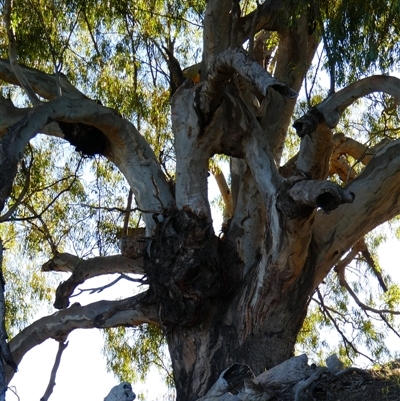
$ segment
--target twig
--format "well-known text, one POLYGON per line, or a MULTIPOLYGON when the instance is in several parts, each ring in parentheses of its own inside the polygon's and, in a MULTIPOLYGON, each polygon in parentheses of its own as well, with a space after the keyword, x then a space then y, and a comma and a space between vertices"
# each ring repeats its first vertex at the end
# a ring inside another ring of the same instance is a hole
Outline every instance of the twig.
POLYGON ((385 314, 389 314, 400 315, 400 311, 396 311, 388 309, 379 309, 373 308, 367 305, 360 300, 352 289, 348 283, 345 278, 345 268, 341 267, 343 268, 334 268, 337 273, 339 277, 339 281, 341 286, 345 288, 349 293, 358 306, 362 308, 365 311, 369 311, 380 315, 385 314))
POLYGON ((40 400, 41 401, 47 401, 52 393, 55 385, 56 385, 55 378, 56 380, 56 375, 60 364, 61 358, 63 352, 67 347, 69 342, 65 342, 59 342, 59 346, 55 360, 51 373, 49 383, 45 392, 43 396, 40 400))
MULTIPOLYGON (((345 345, 348 345, 356 353, 363 356, 373 363, 373 359, 358 350, 351 341, 347 339, 347 338, 343 332, 339 327, 336 321, 325 306, 321 292, 317 288, 317 292, 320 303, 321 312, 328 317, 341 337, 345 345)), ((346 353, 350 360, 352 360, 352 359, 349 354, 349 353, 346 346, 346 353)))
POLYGON ((8 387, 8 391, 9 390, 17 397, 18 401, 20 401, 20 398, 17 393, 14 386, 10 387, 8 387))
POLYGON ((70 296, 70 298, 78 296, 85 292, 89 292, 90 294, 99 293, 108 288, 112 286, 122 279, 143 284, 148 284, 148 281, 143 279, 135 279, 128 276, 124 274, 120 274, 120 276, 112 282, 100 287, 94 288, 82 289, 78 289, 79 293, 70 296))
POLYGON ((121 214, 125 214, 128 212, 133 212, 138 211, 142 213, 160 213, 160 210, 142 209, 138 208, 138 207, 130 209, 121 208, 117 207, 108 207, 91 205, 83 203, 80 203, 80 206, 87 207, 97 210, 102 210, 112 212, 120 212, 121 214))

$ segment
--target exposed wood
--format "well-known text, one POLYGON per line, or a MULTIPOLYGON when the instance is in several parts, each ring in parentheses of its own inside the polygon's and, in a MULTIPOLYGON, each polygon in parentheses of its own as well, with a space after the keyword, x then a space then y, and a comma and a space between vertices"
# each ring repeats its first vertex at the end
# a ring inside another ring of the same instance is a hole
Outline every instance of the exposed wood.
POLYGON ((52 369, 50 378, 48 386, 43 396, 44 397, 41 397, 40 401, 48 401, 49 398, 53 392, 53 390, 56 384, 56 377, 58 369, 60 365, 62 354, 67 347, 68 346, 68 342, 59 342, 59 345, 54 364, 52 369))

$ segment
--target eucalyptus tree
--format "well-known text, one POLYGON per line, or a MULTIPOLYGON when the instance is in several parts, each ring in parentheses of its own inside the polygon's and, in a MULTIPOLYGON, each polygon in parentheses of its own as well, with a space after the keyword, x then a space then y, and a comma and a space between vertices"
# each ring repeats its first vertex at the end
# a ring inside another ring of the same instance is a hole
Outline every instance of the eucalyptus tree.
MULTIPOLYGON (((400 92, 400 80, 386 75, 370 75, 377 69, 386 73, 398 66, 398 2, 378 0, 369 3, 275 0, 260 2, 230 0, 185 1, 17 1, 4 0, 0 76, 2 83, 0 126, 0 206, 4 237, 8 230, 22 230, 10 223, 20 220, 36 222, 24 239, 45 238, 44 245, 30 257, 49 255, 42 271, 67 271, 71 276, 56 289, 54 305, 60 311, 32 323, 13 337, 8 346, 16 366, 31 348, 51 337, 61 342, 76 328, 109 328, 147 325, 159 327, 168 345, 178 400, 194 400, 204 395, 222 371, 235 362, 247 364, 256 375, 291 357, 313 296, 325 317, 336 316, 324 302, 323 287, 336 280, 368 315, 374 314, 395 331, 390 315, 396 306, 396 286, 388 286, 370 254, 366 234, 399 214, 400 145, 397 140, 396 115, 400 92), (70 298, 78 286, 92 277, 113 273, 142 275, 147 290, 126 299, 70 306, 70 298), (362 256, 384 292, 380 303, 362 300, 345 277, 348 264, 362 256), (347 126, 346 135, 336 129, 347 109, 358 100, 377 92, 385 95, 371 100, 371 105, 381 112, 360 136, 347 126), (59 157, 51 165, 43 156, 33 163, 37 150, 35 136, 45 134, 53 156, 64 140, 75 147, 76 155, 59 157), (223 201, 223 221, 220 233, 213 227, 208 182, 210 172, 217 178, 223 201), (83 166, 97 163, 97 202, 87 194, 81 180, 83 166), (330 78, 330 92, 318 96, 312 91, 320 69, 312 66, 318 56, 330 78), (40 200, 31 195, 47 187, 63 195, 62 201, 39 213, 40 200), (122 203, 123 183, 117 172, 125 178, 137 204, 122 203), (296 101, 303 84, 307 101, 303 115, 296 115, 296 101), (220 154, 229 162, 229 180, 223 173, 212 157, 220 154), (293 151, 292 124, 301 142, 293 157, 287 160, 288 149, 293 151), (118 235, 115 227, 121 220, 102 217, 120 211, 126 219, 118 235), (93 252, 84 256, 83 237, 93 252), (107 181, 114 183, 114 191, 104 191, 107 181), (105 168, 99 156, 111 162, 105 168), (67 164, 60 177, 60 164, 67 164), (120 251, 115 248, 119 236, 120 251)), ((345 346, 356 348, 341 331, 345 346)), ((8 382, 15 372, 7 366, 8 382)))

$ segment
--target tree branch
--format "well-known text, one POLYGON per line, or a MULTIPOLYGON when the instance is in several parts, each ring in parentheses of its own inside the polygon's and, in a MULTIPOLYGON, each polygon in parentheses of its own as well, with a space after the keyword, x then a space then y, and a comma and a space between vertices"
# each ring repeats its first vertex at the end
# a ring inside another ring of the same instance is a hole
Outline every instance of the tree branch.
POLYGON ((400 311, 398 311, 387 309, 379 309, 373 308, 367 305, 360 300, 350 286, 346 280, 345 275, 345 267, 347 267, 343 265, 339 265, 334 268, 337 273, 339 278, 340 285, 345 288, 356 303, 359 307, 365 311, 369 311, 379 315, 385 314, 400 315, 400 311))
POLYGON ((281 0, 273 0, 271 1, 266 1, 261 5, 260 5, 252 12, 239 19, 239 30, 238 41, 242 44, 249 39, 249 36, 252 32, 256 33, 263 29, 267 31, 276 31, 285 25, 286 18, 283 7, 285 2, 281 0), (255 27, 252 31, 252 26, 254 19, 254 15, 258 12, 257 24, 256 22, 255 27))
POLYGON ((335 209, 340 205, 344 203, 351 203, 354 199, 354 194, 347 189, 344 189, 337 184, 329 181, 309 180, 301 180, 292 186, 292 187, 288 192, 289 195, 296 203, 314 208, 320 208, 325 212, 330 212, 335 209))
POLYGON ((48 386, 43 396, 44 397, 41 397, 40 401, 48 401, 48 400, 51 395, 56 384, 55 380, 60 363, 63 351, 67 348, 68 344, 68 342, 59 342, 59 347, 56 356, 54 364, 52 369, 50 378, 48 386))
POLYGON ((103 291, 107 288, 109 288, 116 284, 119 281, 123 279, 133 282, 142 284, 149 284, 149 282, 145 279, 138 279, 132 278, 124 274, 120 274, 116 279, 109 283, 100 287, 83 289, 79 288, 78 293, 70 296, 70 298, 78 296, 85 292, 89 292, 89 294, 99 293, 103 291))
MULTIPOLYGON (((29 350, 50 338, 57 340, 63 340, 71 332, 76 329, 117 327, 122 325, 127 326, 135 326, 146 323, 159 325, 159 321, 156 306, 149 302, 146 292, 124 300, 112 301, 100 301, 84 306, 77 304, 72 305, 70 308, 59 311, 53 314, 42 318, 36 321, 17 334, 10 342, 10 346, 11 352, 17 366, 23 357, 29 350)), ((14 372, 11 368, 7 368, 7 383, 12 379, 14 372)))
MULTIPOLYGON (((58 97, 57 88, 57 78, 56 74, 48 74, 34 68, 28 67, 23 65, 19 65, 22 72, 34 92, 45 99, 50 100, 56 99, 58 97)), ((63 96, 72 99, 88 99, 85 95, 74 87, 63 73, 59 73, 59 81, 63 96)), ((14 73, 8 60, 0 59, 0 79, 8 83, 20 86, 22 86, 14 73)))
POLYGON ((329 308, 326 307, 321 293, 320 292, 317 288, 317 292, 319 300, 319 304, 321 312, 331 321, 339 335, 340 335, 346 347, 345 347, 347 355, 350 360, 352 360, 352 359, 349 354, 347 347, 350 347, 355 353, 365 357, 366 358, 371 362, 375 362, 372 359, 365 354, 358 350, 355 346, 352 341, 349 340, 345 334, 340 328, 337 321, 336 320, 331 314, 329 311, 329 308))
POLYGON ((381 75, 376 75, 358 81, 337 92, 315 107, 324 117, 324 119, 330 128, 334 128, 337 124, 343 112, 358 99, 374 92, 383 92, 393 97, 398 102, 400 102, 400 79, 393 77, 381 75))
POLYGON ((69 306, 69 298, 72 294, 78 285, 82 284, 88 279, 102 275, 118 273, 124 273, 145 274, 143 267, 144 263, 143 258, 131 259, 121 255, 116 255, 104 257, 99 257, 83 260, 73 255, 66 253, 58 253, 57 255, 42 266, 42 271, 64 271, 73 272, 70 277, 59 285, 56 291, 56 298, 53 306, 58 309, 63 309, 69 306))
MULTIPOLYGON (((29 116, 10 128, 8 134, 1 139, 0 146, 0 210, 2 210, 5 200, 9 196, 19 160, 27 143, 51 121, 58 121, 72 123, 80 123, 86 126, 94 127, 98 130, 93 132, 94 137, 80 137, 90 146, 100 140, 103 134, 106 139, 100 152, 114 162, 127 179, 134 192, 139 207, 143 209, 156 210, 162 210, 163 205, 166 207, 174 203, 170 190, 156 158, 149 145, 130 122, 124 119, 114 111, 88 99, 69 99, 64 96, 39 106, 30 112, 29 116), (157 185, 158 199, 154 196, 155 192, 154 183, 157 185), (135 149, 134 153, 130 149, 135 149)), ((147 228, 151 231, 155 224, 151 216, 145 214, 144 218, 147 228)), ((69 139, 70 132, 65 131, 65 136, 69 139)))
POLYGON ((398 185, 400 178, 400 139, 392 142, 378 152, 365 168, 363 172, 345 188, 356 196, 353 203, 343 205, 333 211, 329 215, 318 212, 313 227, 313 236, 317 250, 318 258, 314 263, 316 270, 316 274, 314 284, 316 288, 331 268, 342 256, 352 246, 367 233, 379 225, 400 213, 400 189, 398 185))
POLYGON ((18 81, 18 84, 24 89, 33 105, 35 106, 39 104, 40 102, 25 76, 17 61, 17 51, 15 35, 11 24, 12 0, 5 0, 4 9, 4 19, 9 42, 9 48, 10 66, 14 74, 18 81))
POLYGON ((241 76, 252 85, 257 88, 262 95, 266 96, 269 88, 272 88, 287 98, 293 98, 297 97, 297 93, 286 85, 273 78, 262 66, 255 61, 249 58, 247 54, 243 49, 237 48, 226 50, 219 55, 216 60, 200 93, 200 108, 206 116, 211 110, 210 105, 214 100, 219 98, 221 94, 220 87, 236 73, 241 76))

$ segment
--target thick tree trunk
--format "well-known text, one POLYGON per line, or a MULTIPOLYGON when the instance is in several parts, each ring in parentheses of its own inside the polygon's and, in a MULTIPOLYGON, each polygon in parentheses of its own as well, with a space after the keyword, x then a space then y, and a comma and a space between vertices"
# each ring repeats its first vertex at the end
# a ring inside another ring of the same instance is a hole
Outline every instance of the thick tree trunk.
POLYGON ((215 236, 206 217, 201 217, 185 211, 172 211, 160 226, 149 248, 150 258, 146 258, 146 268, 151 285, 150 290, 159 302, 159 315, 168 343, 172 361, 178 401, 191 401, 205 395, 222 371, 234 363, 247 363, 256 375, 288 359, 293 353, 295 342, 307 311, 309 297, 312 291, 312 279, 306 280, 306 271, 302 279, 288 286, 279 269, 271 269, 270 257, 266 254, 259 259, 248 274, 244 275, 244 267, 233 245, 228 239, 222 240, 215 236), (259 272, 263 272, 264 286, 259 280, 259 272))

